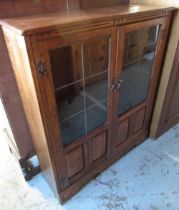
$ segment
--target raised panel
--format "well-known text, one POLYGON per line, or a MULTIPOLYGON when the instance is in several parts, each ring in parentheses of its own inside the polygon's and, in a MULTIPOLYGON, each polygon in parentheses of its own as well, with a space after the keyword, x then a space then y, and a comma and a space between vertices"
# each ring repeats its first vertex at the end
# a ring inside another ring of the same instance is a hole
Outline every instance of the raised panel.
POLYGON ((128 118, 123 121, 119 123, 117 131, 117 137, 116 146, 117 146, 126 140, 127 140, 128 136, 129 126, 129 118, 128 118))
POLYGON ((107 150, 106 137, 106 132, 103 133, 93 138, 92 143, 92 161, 95 161, 105 155, 107 150))
POLYGON ((84 168, 84 159, 83 146, 81 146, 69 152, 66 156, 67 168, 68 176, 69 178, 73 176, 79 172, 84 168))
POLYGON ((135 114, 135 118, 134 133, 135 133, 142 129, 144 121, 145 115, 145 108, 142 109, 135 114))

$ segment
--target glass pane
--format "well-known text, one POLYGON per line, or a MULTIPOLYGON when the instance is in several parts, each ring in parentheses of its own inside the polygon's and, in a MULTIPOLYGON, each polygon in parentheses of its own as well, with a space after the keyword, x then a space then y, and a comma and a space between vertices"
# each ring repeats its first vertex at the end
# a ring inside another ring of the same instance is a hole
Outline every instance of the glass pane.
POLYGON ((85 126, 85 122, 84 101, 84 95, 83 82, 79 82, 72 85, 70 85, 64 88, 59 89, 55 92, 58 111, 61 125, 61 129, 63 140, 64 145, 71 143, 73 141, 78 138, 86 134, 85 126))
POLYGON ((52 72, 53 80, 55 89, 57 89, 61 87, 82 79, 82 75, 81 58, 81 46, 79 45, 74 45, 70 46, 66 46, 64 47, 51 50, 50 51, 50 57, 52 72))
POLYGON ((49 50, 51 64, 52 74, 55 91, 56 102, 58 111, 63 144, 67 145, 79 138, 86 135, 90 132, 106 122, 107 118, 108 78, 108 74, 110 62, 109 63, 110 57, 109 51, 110 45, 110 37, 102 37, 90 40, 82 44, 77 44, 70 46, 63 47, 58 49, 49 50))
POLYGON ((71 116, 75 115, 84 110, 84 95, 83 82, 79 82, 72 85, 67 86, 64 88, 59 89, 55 91, 57 107, 58 107, 59 117, 60 120, 62 121, 66 119, 71 117, 71 116))
POLYGON ((95 129, 106 122, 107 118, 107 100, 108 94, 107 96, 108 88, 108 72, 102 74, 89 79, 85 80, 85 93, 86 105, 85 103, 86 110, 86 114, 87 132, 88 132, 94 129, 95 129))
POLYGON ((85 78, 96 75, 97 74, 101 72, 106 71, 108 70, 109 62, 109 37, 100 37, 100 38, 88 41, 89 42, 84 43, 83 47, 84 65, 85 73, 84 71, 85 77, 85 78))
POLYGON ((102 74, 89 79, 86 79, 85 82, 85 91, 86 107, 88 107, 92 105, 97 104, 103 103, 103 101, 106 101, 108 96, 107 94, 108 88, 108 72, 106 72, 102 74))
POLYGON ((152 71, 156 48, 159 31, 159 26, 153 26, 151 27, 145 28, 137 31, 131 32, 126 35, 125 48, 123 63, 122 76, 121 75, 122 83, 120 93, 120 101, 119 105, 118 114, 120 115, 126 112, 130 109, 141 103, 146 99, 148 92, 149 85, 152 71))
POLYGON ((107 110, 105 106, 106 105, 102 103, 101 106, 96 105, 89 107, 86 111, 87 130, 87 132, 91 131, 95 129, 105 123, 107 119, 107 110))
POLYGON ((85 135, 86 132, 85 127, 85 114, 86 113, 82 112, 76 115, 72 116, 73 117, 67 119, 63 121, 61 121, 61 131, 63 140, 63 144, 66 145, 67 145, 73 142, 74 140, 79 138, 85 135))

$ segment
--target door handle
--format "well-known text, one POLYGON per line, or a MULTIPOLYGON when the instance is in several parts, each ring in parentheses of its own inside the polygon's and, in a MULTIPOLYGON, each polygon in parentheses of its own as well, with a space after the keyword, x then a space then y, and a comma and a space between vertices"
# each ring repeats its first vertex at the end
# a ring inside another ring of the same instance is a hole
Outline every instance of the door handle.
POLYGON ((113 93, 116 92, 116 85, 113 84, 111 87, 111 90, 113 93))
POLYGON ((123 80, 119 79, 117 83, 116 90, 119 91, 123 82, 123 80))
POLYGON ((118 84, 113 84, 111 87, 111 91, 114 92, 116 92, 120 90, 121 86, 121 85, 123 82, 123 80, 119 79, 117 83, 118 84))

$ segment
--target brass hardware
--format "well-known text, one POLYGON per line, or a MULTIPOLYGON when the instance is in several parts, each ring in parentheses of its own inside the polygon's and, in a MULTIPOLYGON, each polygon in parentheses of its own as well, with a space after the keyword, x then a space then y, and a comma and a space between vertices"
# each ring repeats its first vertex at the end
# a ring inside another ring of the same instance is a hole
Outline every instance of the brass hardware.
POLYGON ((116 92, 116 86, 114 84, 111 86, 111 90, 113 93, 116 92))
POLYGON ((47 75, 47 69, 44 61, 40 60, 37 65, 37 69, 39 74, 41 77, 45 75, 47 75))
POLYGON ((111 87, 111 91, 114 92, 116 92, 120 90, 121 86, 121 85, 123 82, 123 80, 119 79, 117 83, 118 84, 113 84, 111 87))
POLYGON ((121 87, 121 85, 123 82, 123 80, 119 79, 117 83, 117 88, 116 86, 117 91, 119 91, 121 87))

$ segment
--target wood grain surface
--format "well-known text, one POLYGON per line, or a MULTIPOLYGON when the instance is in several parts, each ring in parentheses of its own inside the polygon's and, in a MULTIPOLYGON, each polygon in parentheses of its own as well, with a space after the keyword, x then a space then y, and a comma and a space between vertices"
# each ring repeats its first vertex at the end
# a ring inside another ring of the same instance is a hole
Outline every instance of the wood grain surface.
POLYGON ((117 20, 115 24, 120 24, 120 22, 127 22, 136 21, 138 16, 141 21, 144 17, 152 15, 154 19, 155 15, 161 16, 163 10, 166 16, 166 12, 175 9, 173 8, 167 7, 146 6, 142 5, 138 6, 132 5, 128 5, 126 6, 119 6, 105 7, 71 11, 69 14, 68 12, 52 13, 43 15, 31 16, 27 16, 16 18, 5 19, 0 22, 0 24, 9 28, 20 35, 31 34, 40 31, 45 31, 54 29, 58 31, 59 29, 61 32, 61 27, 68 26, 72 27, 74 25, 89 24, 96 20, 100 21, 105 20, 110 20, 110 18, 120 17, 124 18, 121 20, 117 20), (130 16, 129 21, 124 19, 130 16))

